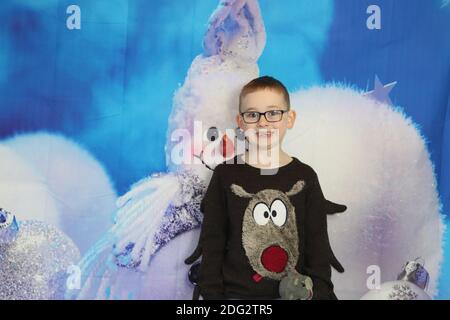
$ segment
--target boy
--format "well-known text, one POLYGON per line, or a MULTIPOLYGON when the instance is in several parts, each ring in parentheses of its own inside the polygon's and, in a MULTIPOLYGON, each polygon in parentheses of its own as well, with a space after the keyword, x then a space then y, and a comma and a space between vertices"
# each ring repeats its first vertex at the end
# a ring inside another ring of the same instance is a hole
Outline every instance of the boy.
POLYGON ((311 167, 282 151, 282 141, 287 130, 293 127, 297 113, 290 108, 289 95, 284 85, 272 77, 264 76, 251 81, 243 87, 239 99, 239 113, 236 118, 239 128, 247 134, 249 146, 243 157, 238 155, 216 167, 202 202, 204 217, 201 233, 203 255, 200 267, 198 283, 202 299, 275 299, 280 297, 280 281, 287 276, 300 273, 313 279, 312 299, 337 299, 333 291, 330 262, 325 202, 317 175, 311 167), (261 159, 260 154, 266 154, 266 159, 261 159))

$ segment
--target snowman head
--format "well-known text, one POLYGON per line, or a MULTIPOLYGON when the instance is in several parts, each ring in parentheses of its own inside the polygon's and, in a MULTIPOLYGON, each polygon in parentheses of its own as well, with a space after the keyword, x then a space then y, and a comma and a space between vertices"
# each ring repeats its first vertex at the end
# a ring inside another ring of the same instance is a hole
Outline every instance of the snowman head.
POLYGON ((225 161, 238 154, 235 137, 233 131, 236 126, 235 119, 239 102, 239 93, 243 86, 260 73, 256 63, 265 45, 265 31, 257 0, 228 0, 221 1, 218 8, 212 15, 203 42, 204 52, 193 60, 183 85, 174 94, 172 113, 169 118, 166 147, 166 163, 170 171, 191 170, 201 178, 208 181, 216 165, 225 161), (181 143, 185 143, 183 161, 178 161, 174 155, 174 149, 179 147, 181 143), (216 152, 210 152, 212 148, 216 152))

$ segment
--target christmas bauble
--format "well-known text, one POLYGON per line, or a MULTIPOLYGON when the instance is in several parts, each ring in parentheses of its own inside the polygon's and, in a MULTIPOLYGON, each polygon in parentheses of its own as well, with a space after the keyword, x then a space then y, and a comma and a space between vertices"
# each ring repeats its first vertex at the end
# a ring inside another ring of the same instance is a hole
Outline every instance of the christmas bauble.
POLYGON ((424 262, 420 263, 418 257, 415 260, 409 261, 404 264, 401 271, 398 275, 396 281, 391 281, 383 283, 378 289, 374 289, 366 293, 360 300, 431 300, 431 297, 424 291, 427 287, 429 280, 429 274, 424 267, 424 262))
POLYGON ((67 272, 68 268, 78 262, 80 254, 78 249, 71 239, 55 228, 43 222, 30 220, 18 223, 12 214, 0 208, 0 300, 23 299, 64 299, 64 293, 66 288, 67 272))
POLYGON ((411 282, 402 280, 398 280, 396 281, 392 281, 386 282, 381 285, 379 289, 374 289, 365 294, 360 300, 431 300, 430 296, 422 289, 418 286, 411 282))

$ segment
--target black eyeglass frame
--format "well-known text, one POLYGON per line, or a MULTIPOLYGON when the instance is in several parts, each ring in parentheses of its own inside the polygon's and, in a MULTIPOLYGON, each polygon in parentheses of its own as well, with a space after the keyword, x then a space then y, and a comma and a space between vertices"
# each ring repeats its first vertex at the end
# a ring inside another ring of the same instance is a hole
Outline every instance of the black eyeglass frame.
POLYGON ((245 123, 250 124, 258 123, 260 121, 262 114, 268 123, 269 122, 273 123, 281 121, 283 117, 284 113, 291 111, 289 110, 279 110, 275 109, 273 110, 269 110, 265 112, 252 111, 242 112, 240 114, 245 123), (281 117, 280 119, 275 121, 271 121, 267 118, 266 114, 274 111, 280 111, 281 113, 281 117), (244 113, 245 115, 247 113, 256 113, 259 115, 257 120, 254 122, 247 122, 244 117, 244 113))

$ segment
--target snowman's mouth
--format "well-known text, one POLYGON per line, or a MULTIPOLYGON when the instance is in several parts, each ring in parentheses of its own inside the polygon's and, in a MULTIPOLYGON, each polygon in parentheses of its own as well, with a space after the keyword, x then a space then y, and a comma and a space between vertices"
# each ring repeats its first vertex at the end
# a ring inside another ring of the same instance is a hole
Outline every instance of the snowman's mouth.
POLYGON ((204 161, 203 156, 203 149, 200 153, 200 155, 198 155, 194 154, 194 157, 196 157, 200 159, 203 165, 205 165, 206 168, 212 171, 214 171, 214 169, 212 168, 204 161))
MULTIPOLYGON (((200 155, 194 154, 193 155, 193 156, 198 158, 206 168, 212 171, 214 171, 214 167, 213 169, 205 160, 203 154, 204 154, 204 150, 201 150, 200 155)), ((224 158, 223 161, 228 159, 229 158, 224 158)))
POLYGON ((286 251, 281 247, 277 245, 273 245, 268 247, 262 252, 261 257, 261 262, 265 269, 272 272, 279 273, 284 271, 286 267, 288 260, 288 255, 286 251))

